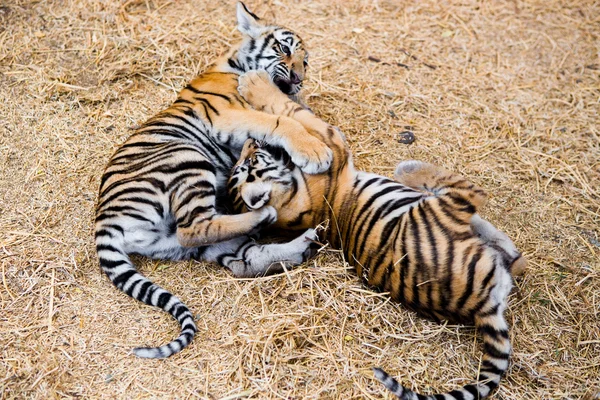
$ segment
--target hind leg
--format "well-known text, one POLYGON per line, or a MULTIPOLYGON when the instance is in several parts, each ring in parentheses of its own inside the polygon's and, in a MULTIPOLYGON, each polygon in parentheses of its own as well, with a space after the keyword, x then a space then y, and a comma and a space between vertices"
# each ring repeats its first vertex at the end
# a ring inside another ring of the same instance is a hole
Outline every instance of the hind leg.
POLYGON ((394 175, 394 179, 405 186, 418 190, 428 192, 438 196, 444 194, 451 193, 468 200, 477 210, 485 204, 487 195, 481 188, 468 181, 460 175, 449 171, 443 168, 425 162, 414 160, 409 160, 398 163, 394 175))
POLYGON ((258 244, 248 237, 237 238, 229 241, 209 246, 200 256, 202 260, 216 262, 230 269, 235 277, 254 277, 274 274, 284 271, 284 265, 289 266, 299 265, 313 255, 315 247, 313 241, 318 238, 315 229, 309 229, 297 238, 287 243, 267 244, 258 244))
POLYGON ((490 223, 482 218, 478 214, 474 214, 471 220, 471 225, 473 232, 489 245, 498 248, 508 255, 511 261, 511 273, 513 276, 517 276, 521 275, 526 267, 527 263, 525 259, 517 249, 515 245, 507 235, 499 230, 490 223))

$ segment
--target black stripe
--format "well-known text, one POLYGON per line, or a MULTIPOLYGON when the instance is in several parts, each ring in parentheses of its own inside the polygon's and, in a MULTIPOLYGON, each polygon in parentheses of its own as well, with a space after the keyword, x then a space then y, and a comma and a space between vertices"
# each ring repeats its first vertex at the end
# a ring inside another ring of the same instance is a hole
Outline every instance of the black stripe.
POLYGON ((212 119, 209 114, 207 106, 203 103, 201 103, 202 106, 204 110, 205 116, 208 120, 209 125, 213 125, 212 119))
MULTIPOLYGON (((193 200, 206 198, 207 197, 216 195, 215 189, 203 190, 205 191, 197 190, 191 190, 181 199, 177 201, 178 207, 174 210, 175 212, 185 206, 193 200)), ((195 187, 194 185, 190 185, 191 187, 195 187)))
POLYGON ((414 263, 409 264, 413 268, 412 275, 412 284, 413 298, 410 304, 415 310, 418 310, 420 306, 420 292, 418 284, 421 283, 419 279, 420 275, 419 272, 426 269, 424 263, 421 246, 420 247, 421 242, 419 228, 419 224, 416 220, 416 215, 419 211, 417 206, 409 211, 409 219, 408 223, 410 224, 411 232, 415 246, 413 250, 415 260, 414 263))
POLYGON ((163 181, 152 177, 142 177, 136 176, 131 178, 123 179, 113 183, 103 190, 102 189, 101 193, 109 193, 115 188, 122 186, 124 186, 129 183, 134 182, 141 187, 141 184, 145 182, 149 184, 160 191, 160 192, 165 193, 166 189, 165 185, 163 181))
POLYGON ((464 396, 462 392, 463 391, 457 390, 453 390, 452 392, 448 393, 449 395, 454 397, 455 399, 460 400, 464 400, 464 396))
POLYGON ((490 392, 495 389, 498 385, 498 383, 492 380, 493 381, 486 381, 484 384, 488 387, 490 392))
POLYGON ((100 257, 99 261, 102 268, 107 269, 113 269, 125 264, 129 264, 130 263, 126 260, 110 260, 100 257))
POLYGON ((165 291, 159 295, 158 302, 157 300, 156 306, 163 309, 170 300, 172 296, 170 293, 165 291))
POLYGON ((95 231, 95 237, 97 240, 100 236, 101 237, 107 236, 112 239, 115 237, 113 235, 109 230, 101 228, 95 231))
POLYGON ((497 314, 499 308, 499 304, 495 304, 492 308, 487 311, 478 313, 478 317, 481 318, 487 317, 492 315, 497 314))
POLYGON ((147 292, 148 290, 153 284, 152 282, 146 279, 144 283, 142 285, 138 293, 137 299, 145 303, 147 302, 146 297, 147 292))
MULTIPOLYGON (((430 218, 428 218, 428 214, 426 213, 425 208, 429 208, 427 203, 423 203, 421 207, 418 207, 422 222, 426 229, 427 237, 429 244, 430 255, 432 259, 431 265, 425 269, 428 275, 426 279, 428 281, 439 276, 438 253, 437 249, 438 245, 432 230, 430 218)), ((433 305, 433 291, 434 283, 430 282, 426 284, 427 288, 427 295, 428 303, 427 307, 431 308, 433 305)))
POLYGON ((129 286, 124 292, 130 296, 133 297, 133 293, 136 286, 141 282, 147 281, 146 280, 146 279, 142 277, 142 278, 137 280, 130 285, 129 286))
MULTIPOLYGON (((208 100, 203 98, 199 98, 195 97, 196 100, 210 109, 215 115, 219 116, 220 114, 216 108, 212 106, 212 104, 208 100)), ((208 112, 207 115, 208 117, 208 112)))
POLYGON ((467 223, 466 221, 461 219, 457 218, 456 213, 456 208, 443 198, 439 196, 437 199, 440 205, 440 212, 447 218, 451 220, 458 225, 463 225, 467 223))
POLYGON ((190 172, 181 173, 176 176, 172 176, 171 179, 172 179, 166 187, 166 191, 170 191, 184 182, 187 184, 201 185, 200 187, 215 187, 207 178, 214 177, 215 173, 208 171, 204 171, 204 174, 198 172, 192 171, 188 171, 190 172), (188 180, 193 178, 200 178, 202 179, 190 182, 188 180))
POLYGON ((227 61, 229 66, 232 68, 242 72, 246 72, 244 68, 238 63, 234 59, 230 58, 227 61))
POLYGON ((185 218, 193 221, 197 216, 211 210, 214 210, 214 205, 210 205, 206 206, 197 206, 187 213, 186 214, 185 218))
POLYGON ((212 172, 213 174, 216 173, 216 168, 209 162, 205 160, 187 160, 189 161, 180 162, 176 164, 159 165, 147 171, 148 174, 155 173, 159 173, 170 174, 183 172, 185 170, 204 170, 212 172))
POLYGON ((147 218, 142 214, 130 212, 125 211, 127 212, 125 212, 120 213, 124 216, 127 216, 134 219, 141 221, 150 223, 154 223, 155 222, 148 218, 147 218))
POLYGON ((407 270, 409 266, 409 256, 407 253, 406 242, 408 229, 406 223, 401 233, 401 259, 398 268, 400 268, 400 276, 398 296, 398 300, 403 303, 405 302, 405 292, 406 284, 405 282, 407 270))
POLYGON ((505 372, 504 369, 499 368, 489 360, 484 360, 482 361, 481 370, 483 372, 490 372, 492 373, 500 376, 505 372))
POLYGON ((97 209, 101 209, 105 204, 114 200, 122 195, 133 193, 144 193, 148 194, 152 196, 156 195, 156 192, 150 189, 142 187, 136 186, 134 187, 130 187, 120 191, 114 193, 107 197, 102 199, 102 201, 98 204, 97 209))
POLYGON ((504 330, 498 330, 496 329, 492 326, 488 324, 483 324, 477 327, 482 333, 482 335, 486 335, 491 337, 496 340, 499 340, 503 338, 508 340, 508 331, 503 329, 504 330))
POLYGON ((137 270, 131 269, 120 274, 112 279, 113 284, 119 288, 120 289, 124 288, 123 287, 127 282, 130 278, 137 274, 137 270))
POLYGON ((472 395, 474 399, 479 399, 480 397, 479 392, 476 385, 470 384, 465 386, 464 385, 463 389, 472 395))
POLYGON ((104 224, 101 226, 105 229, 111 229, 117 231, 122 234, 124 234, 124 230, 123 229, 120 225, 110 224, 104 224))
POLYGON ((249 10, 244 3, 240 1, 239 4, 241 4, 245 11, 247 13, 252 16, 255 20, 259 21, 260 19, 260 18, 249 10))
POLYGON ((475 273, 475 269, 477 264, 481 257, 481 249, 477 248, 475 253, 472 257, 470 262, 469 262, 467 274, 467 284, 465 289, 462 295, 457 303, 457 311, 461 312, 460 311, 464 306, 466 302, 473 293, 473 288, 475 273))
POLYGON ((96 247, 97 251, 106 250, 113 252, 116 252, 122 254, 122 250, 118 249, 110 244, 97 244, 96 247))
POLYGON ((184 88, 188 90, 189 90, 195 93, 195 94, 213 96, 221 98, 225 100, 229 103, 231 104, 232 102, 230 98, 226 95, 219 93, 199 90, 190 85, 189 85, 184 88))
POLYGON ((359 225, 362 214, 368 210, 377 199, 395 190, 397 190, 397 187, 391 186, 389 186, 371 195, 370 197, 361 208, 356 217, 356 221, 359 225))
POLYGON ((484 342, 484 353, 492 357, 497 359, 508 360, 510 356, 510 354, 497 349, 494 345, 488 342, 484 342))
POLYGON ((137 203, 146 204, 152 206, 158 215, 158 216, 163 217, 165 213, 165 211, 163 205, 158 202, 153 201, 149 199, 135 196, 136 197, 128 197, 120 199, 118 200, 125 202, 133 202, 137 203))

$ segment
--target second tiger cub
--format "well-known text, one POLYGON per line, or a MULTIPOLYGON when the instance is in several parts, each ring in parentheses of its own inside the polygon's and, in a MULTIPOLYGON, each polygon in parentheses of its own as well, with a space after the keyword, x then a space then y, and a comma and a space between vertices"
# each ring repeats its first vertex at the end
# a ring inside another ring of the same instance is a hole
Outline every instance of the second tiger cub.
POLYGON ((375 376, 400 399, 480 399, 488 396, 497 385, 507 368, 511 349, 507 324, 503 315, 513 283, 513 275, 521 274, 527 263, 509 238, 475 213, 485 204, 486 196, 483 190, 456 174, 423 162, 407 161, 400 163, 396 169, 395 180, 354 169, 350 153, 341 132, 288 99, 262 73, 248 73, 240 78, 240 92, 256 109, 280 115, 290 116, 301 123, 311 135, 320 139, 333 150, 334 156, 330 171, 317 175, 305 174, 290 162, 289 156, 283 151, 252 140, 247 141, 230 179, 229 190, 239 208, 256 209, 272 205, 279 215, 275 226, 287 229, 304 229, 330 219, 330 228, 326 237, 333 246, 342 250, 347 260, 368 283, 390 293, 392 298, 429 317, 475 324, 483 336, 484 354, 476 382, 442 395, 424 396, 405 388, 381 369, 375 369, 375 376))

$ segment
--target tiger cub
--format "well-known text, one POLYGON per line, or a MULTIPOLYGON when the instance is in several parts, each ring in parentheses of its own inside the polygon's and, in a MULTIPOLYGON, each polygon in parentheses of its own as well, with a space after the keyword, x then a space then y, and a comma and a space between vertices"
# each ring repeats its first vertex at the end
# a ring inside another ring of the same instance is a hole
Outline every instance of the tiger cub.
POLYGON ((275 227, 297 229, 314 226, 327 219, 331 222, 326 238, 333 246, 342 250, 346 259, 368 284, 390 293, 391 297, 412 309, 436 320, 447 319, 464 323, 474 323, 483 336, 484 354, 477 382, 443 395, 423 396, 405 388, 381 369, 375 368, 375 376, 400 399, 478 399, 486 397, 496 387, 507 368, 511 347, 507 324, 503 315, 513 283, 513 276, 522 273, 526 262, 509 238, 475 213, 485 204, 486 195, 483 190, 459 175, 420 161, 403 161, 396 167, 395 180, 354 169, 350 152, 341 133, 288 99, 262 73, 249 73, 240 77, 240 94, 257 109, 295 118, 312 134, 332 148, 334 155, 331 169, 325 174, 306 175, 294 165, 285 151, 254 140, 247 141, 233 170, 228 187, 237 207, 256 210, 271 206, 277 210, 278 217, 275 227))
POLYGON ((191 312, 179 299, 141 275, 130 261, 129 254, 135 253, 154 258, 177 260, 192 258, 216 262, 228 268, 238 277, 254 276, 281 271, 280 260, 295 264, 303 262, 310 252, 310 240, 316 237, 312 229, 289 243, 261 245, 254 243, 248 235, 276 221, 276 211, 272 206, 235 215, 225 215, 227 178, 246 139, 255 138, 286 149, 294 163, 306 173, 323 172, 330 166, 332 155, 328 147, 316 138, 308 135, 300 123, 288 117, 271 115, 253 110, 237 91, 239 75, 249 70, 262 70, 280 89, 293 97, 300 90, 305 75, 308 55, 299 36, 284 27, 263 23, 242 4, 237 3, 238 28, 243 37, 242 41, 181 91, 173 104, 141 125, 112 156, 101 179, 96 214, 95 240, 100 266, 116 287, 139 301, 161 308, 171 314, 181 324, 181 333, 177 339, 161 347, 133 349, 136 356, 148 358, 164 358, 180 351, 190 343, 197 329, 191 312))

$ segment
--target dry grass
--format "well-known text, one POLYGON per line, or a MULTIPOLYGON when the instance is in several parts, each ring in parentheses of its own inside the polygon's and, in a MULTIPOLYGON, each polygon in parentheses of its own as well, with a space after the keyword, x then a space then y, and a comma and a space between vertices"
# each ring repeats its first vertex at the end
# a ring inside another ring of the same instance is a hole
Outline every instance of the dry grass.
MULTIPOLYGON (((179 327, 168 315, 139 304, 117 291, 99 271, 92 241, 92 219, 99 176, 111 152, 128 136, 128 128, 166 106, 182 86, 236 39, 233 1, 35 1, 13 0, 0 5, 0 303, 0 398, 284 398, 390 398, 369 372, 372 366, 382 366, 420 391, 449 390, 473 379, 481 353, 477 336, 471 327, 441 326, 421 318, 364 289, 335 252, 321 255, 311 265, 282 276, 252 280, 237 280, 213 265, 135 260, 148 276, 182 298, 198 316, 200 332, 191 346, 179 355, 164 361, 138 360, 128 353, 135 345, 159 345, 176 336, 179 327)), ((484 215, 510 235, 527 256, 531 266, 511 298, 509 314, 514 352, 511 366, 494 399, 592 399, 600 390, 600 115, 600 3, 592 1, 390 1, 285 1, 249 1, 259 15, 271 16, 300 32, 311 48, 311 79, 307 86, 308 101, 317 113, 346 131, 359 167, 389 175, 399 159, 427 159, 466 174, 493 194, 484 215), (398 134, 409 126, 418 139, 411 147, 397 142, 398 134)))

